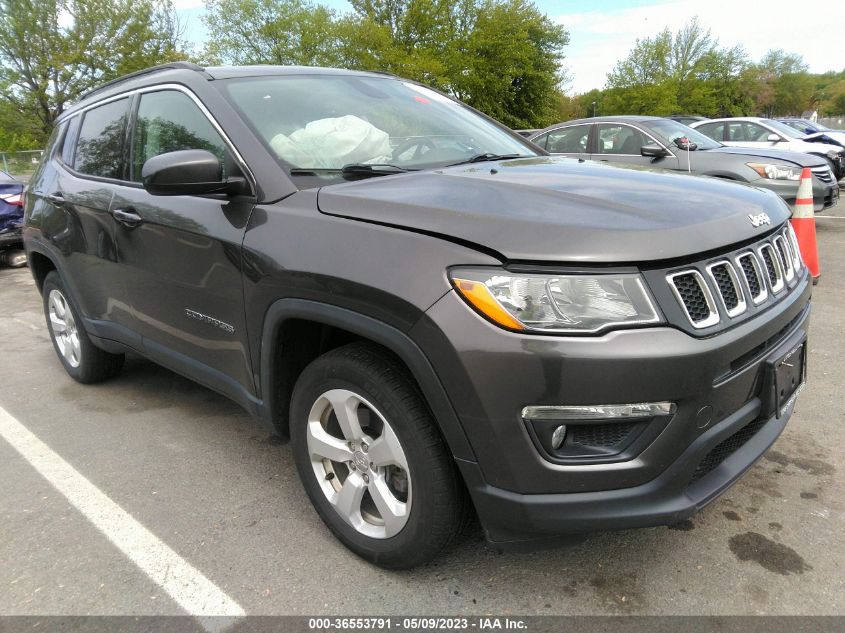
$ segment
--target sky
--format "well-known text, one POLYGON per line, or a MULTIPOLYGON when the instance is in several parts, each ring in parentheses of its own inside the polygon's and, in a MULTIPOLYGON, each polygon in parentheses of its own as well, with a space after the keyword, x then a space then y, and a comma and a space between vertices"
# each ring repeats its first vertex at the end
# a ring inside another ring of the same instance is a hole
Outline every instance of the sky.
MULTIPOLYGON (((696 15, 722 46, 730 47, 741 44, 753 60, 758 60, 771 48, 780 48, 802 56, 812 72, 839 71, 845 67, 842 44, 845 27, 845 3, 841 0, 817 0, 803 9, 790 0, 769 0, 765 2, 737 0, 534 0, 536 5, 553 20, 564 25, 570 33, 570 43, 564 50, 564 64, 572 78, 568 93, 581 93, 603 87, 606 76, 618 60, 626 56, 637 40, 655 35, 667 27, 675 31, 696 15)), ((185 27, 185 37, 199 49, 207 37, 201 19, 204 9, 203 0, 172 0, 185 27)), ((321 4, 343 11, 351 9, 347 0, 316 0, 321 4)))

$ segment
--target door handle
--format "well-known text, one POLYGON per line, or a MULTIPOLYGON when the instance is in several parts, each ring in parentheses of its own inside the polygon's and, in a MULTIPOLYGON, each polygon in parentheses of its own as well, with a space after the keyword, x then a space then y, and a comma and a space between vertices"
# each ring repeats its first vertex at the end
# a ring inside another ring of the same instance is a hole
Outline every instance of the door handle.
POLYGON ((58 207, 65 205, 65 200, 61 192, 54 192, 56 193, 45 195, 46 199, 52 204, 58 207))
POLYGON ((131 209, 112 209, 111 214, 116 220, 129 228, 134 228, 143 222, 143 219, 131 209))

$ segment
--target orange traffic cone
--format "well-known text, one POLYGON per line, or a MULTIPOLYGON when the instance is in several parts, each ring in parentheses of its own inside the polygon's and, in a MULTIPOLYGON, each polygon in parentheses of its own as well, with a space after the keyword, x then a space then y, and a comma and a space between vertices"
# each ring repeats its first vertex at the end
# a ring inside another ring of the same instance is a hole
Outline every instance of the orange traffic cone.
POLYGON ((797 237, 801 255, 813 278, 813 283, 817 284, 820 276, 820 272, 817 246, 812 185, 812 174, 809 167, 804 167, 802 172, 792 216, 791 222, 797 237))

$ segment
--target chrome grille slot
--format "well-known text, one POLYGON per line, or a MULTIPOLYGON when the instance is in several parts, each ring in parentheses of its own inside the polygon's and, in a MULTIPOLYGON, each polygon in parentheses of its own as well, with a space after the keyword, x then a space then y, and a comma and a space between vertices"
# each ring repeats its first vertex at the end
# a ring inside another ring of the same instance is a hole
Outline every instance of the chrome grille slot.
POLYGON ((792 255, 789 250, 786 241, 782 235, 779 235, 773 239, 773 243, 779 257, 784 273, 786 281, 791 282, 795 276, 795 272, 793 264, 792 255))
POLYGON ((784 232, 784 234, 792 251, 793 261, 793 266, 796 272, 800 272, 803 266, 803 262, 800 251, 800 248, 798 244, 797 237, 791 224, 788 224, 784 232))
POLYGON ((738 265, 743 274, 749 294, 753 303, 757 306, 768 298, 768 291, 763 277, 761 267, 758 258, 753 252, 749 251, 738 256, 736 259, 738 265))
POLYGON ((746 311, 746 304, 743 292, 736 272, 732 264, 726 260, 722 260, 708 266, 707 270, 717 289, 724 308, 727 315, 732 318, 741 314, 746 311))
POLYGON ((821 181, 827 184, 831 184, 834 180, 834 176, 832 172, 828 166, 821 166, 819 167, 811 168, 813 175, 817 177, 821 181))
POLYGON ((776 293, 783 289, 785 285, 783 271, 779 258, 775 253, 773 246, 767 242, 759 248, 758 251, 765 267, 770 288, 773 293, 776 293))
POLYGON ((719 322, 720 318, 711 293, 702 275, 695 269, 678 272, 668 275, 667 279, 677 299, 683 307, 689 321, 695 328, 699 329, 711 326, 719 322))

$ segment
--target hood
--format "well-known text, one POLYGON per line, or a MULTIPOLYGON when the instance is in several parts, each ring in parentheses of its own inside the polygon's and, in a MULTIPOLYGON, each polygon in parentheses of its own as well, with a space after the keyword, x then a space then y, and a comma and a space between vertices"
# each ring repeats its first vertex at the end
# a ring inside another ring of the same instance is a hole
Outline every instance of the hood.
POLYGON ((740 184, 670 172, 645 171, 557 157, 537 157, 409 173, 323 187, 318 194, 318 206, 324 214, 401 227, 483 247, 513 261, 624 263, 654 261, 681 257, 718 249, 759 236, 789 218, 789 209, 776 194, 740 184), (754 228, 748 216, 766 212, 773 225, 754 228))
POLYGON ((821 143, 829 145, 837 146, 836 149, 840 150, 841 152, 844 145, 843 140, 844 135, 826 132, 815 132, 817 133, 810 134, 801 139, 806 142, 817 143, 821 143))
POLYGON ((735 147, 723 146, 721 147, 708 150, 703 150, 709 153, 724 153, 747 156, 750 158, 759 158, 772 159, 787 162, 805 167, 812 167, 827 166, 827 162, 823 158, 813 155, 784 150, 743 147, 735 147))

